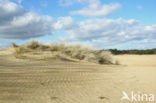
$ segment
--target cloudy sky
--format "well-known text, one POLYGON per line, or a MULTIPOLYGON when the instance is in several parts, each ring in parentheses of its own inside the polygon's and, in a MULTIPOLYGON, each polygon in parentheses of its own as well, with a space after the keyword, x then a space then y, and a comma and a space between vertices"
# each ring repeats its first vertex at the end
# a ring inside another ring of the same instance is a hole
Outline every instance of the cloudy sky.
POLYGON ((58 42, 75 43, 80 43, 102 49, 114 48, 121 49, 145 49, 156 48, 156 5, 155 7, 156 1, 154 0, 134 0, 136 1, 128 0, 0 0, 0 48, 5 48, 9 46, 13 42, 20 44, 26 43, 32 40, 38 40, 44 43, 58 42))

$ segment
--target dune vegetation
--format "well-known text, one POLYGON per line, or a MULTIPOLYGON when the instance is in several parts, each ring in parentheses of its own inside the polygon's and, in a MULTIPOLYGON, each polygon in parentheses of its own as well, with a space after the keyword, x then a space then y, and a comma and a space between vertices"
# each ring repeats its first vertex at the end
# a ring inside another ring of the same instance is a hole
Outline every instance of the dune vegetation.
POLYGON ((59 58, 69 60, 76 60, 74 61, 81 60, 91 62, 102 64, 113 64, 113 60, 111 52, 107 51, 103 51, 91 48, 85 47, 81 45, 77 44, 78 45, 71 45, 61 44, 57 44, 53 43, 48 45, 42 44, 37 41, 31 41, 30 43, 22 45, 19 46, 14 43, 13 42, 12 46, 14 49, 14 53, 13 53, 16 58, 30 58, 34 57, 42 59, 46 59, 53 58, 57 59, 59 58))
POLYGON ((156 54, 156 48, 152 49, 150 49, 140 50, 135 49, 129 50, 123 50, 113 49, 109 49, 109 52, 110 50, 112 54, 117 55, 128 54, 141 55, 145 55, 154 54, 152 55, 156 54))

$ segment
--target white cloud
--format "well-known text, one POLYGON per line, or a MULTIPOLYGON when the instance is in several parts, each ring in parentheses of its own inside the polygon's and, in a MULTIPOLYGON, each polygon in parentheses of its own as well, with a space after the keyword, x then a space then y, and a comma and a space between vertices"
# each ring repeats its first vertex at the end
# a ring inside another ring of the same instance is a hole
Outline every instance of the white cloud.
MULTIPOLYGON (((143 23, 133 19, 127 20, 121 19, 123 18, 117 19, 109 19, 105 18, 101 19, 91 19, 79 22, 77 22, 71 17, 60 17, 54 20, 53 18, 45 15, 39 15, 33 12, 29 12, 25 10, 22 6, 14 3, 7 0, 0 0, 0 38, 15 39, 27 39, 35 37, 43 36, 49 34, 53 34, 53 31, 57 30, 60 31, 65 30, 67 33, 69 35, 61 38, 69 42, 75 41, 73 42, 79 42, 79 41, 88 43, 100 48, 123 44, 130 42, 139 41, 136 43, 150 43, 154 48, 153 44, 156 43, 155 39, 156 37, 156 25, 143 25, 143 23)), ((75 12, 76 15, 79 12, 80 15, 89 16, 104 16, 108 15, 116 10, 121 7, 118 3, 106 5, 101 5, 101 4, 99 0, 79 0, 73 1, 71 0, 71 2, 87 3, 87 7, 81 10, 75 12)))
POLYGON ((73 4, 76 0, 59 0, 59 5, 62 6, 69 6, 73 4))
POLYGON ((74 28, 72 27, 76 26, 75 22, 76 23, 72 18, 73 17, 68 16, 70 17, 62 17, 58 18, 56 22, 54 23, 53 28, 57 30, 66 29, 66 30, 69 29, 74 28))
POLYGON ((52 34, 53 29, 52 27, 53 19, 51 17, 43 15, 43 16, 37 14, 33 12, 29 12, 25 11, 22 7, 12 2, 5 0, 4 1, 0 0, 0 37, 3 38, 10 38, 21 39, 25 39, 35 37, 41 36, 49 34, 52 34))
POLYGON ((136 7, 138 10, 142 10, 144 8, 140 5, 139 5, 136 7))
POLYGON ((41 0, 40 3, 41 7, 46 7, 44 8, 48 7, 48 3, 47 0, 41 0))
POLYGON ((101 5, 100 2, 98 2, 94 0, 91 2, 90 2, 88 6, 80 10, 74 11, 71 12, 72 15, 76 15, 91 16, 106 16, 116 11, 120 8, 121 8, 121 5, 118 3, 114 3, 101 5))
POLYGON ((100 5, 100 0, 59 0, 60 7, 61 6, 70 6, 74 4, 75 3, 87 3, 93 4, 97 3, 95 4, 99 3, 100 5))
POLYGON ((47 7, 49 5, 46 3, 41 3, 42 8, 43 7, 47 7))
POLYGON ((17 1, 20 5, 23 1, 24 0, 17 0, 17 1))
POLYGON ((102 4, 101 4, 100 0, 59 0, 59 4, 62 6, 69 6, 74 4, 75 3, 87 4, 85 6, 87 7, 80 9, 82 10, 71 11, 70 14, 75 15, 91 16, 106 16, 116 11, 120 8, 121 8, 121 5, 118 3, 102 4))
POLYGON ((98 43, 99 44, 104 47, 105 46, 111 46, 119 44, 126 43, 130 41, 141 41, 146 39, 149 40, 154 40, 152 39, 156 38, 156 25, 153 25, 145 26, 140 22, 136 20, 133 19, 127 20, 122 19, 122 18, 114 20, 112 19, 92 19, 80 22, 76 22, 70 18, 71 19, 62 20, 58 21, 59 25, 57 29, 65 29, 65 30, 69 36, 65 38, 66 37, 62 37, 63 40, 70 41, 80 41, 84 42, 88 41, 97 47, 98 43), (68 25, 64 25, 67 23, 68 21, 68 25))

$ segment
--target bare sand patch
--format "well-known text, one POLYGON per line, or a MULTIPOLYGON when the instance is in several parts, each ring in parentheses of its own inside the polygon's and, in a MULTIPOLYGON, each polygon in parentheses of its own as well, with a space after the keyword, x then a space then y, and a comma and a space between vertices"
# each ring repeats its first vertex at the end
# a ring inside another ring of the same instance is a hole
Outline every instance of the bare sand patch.
MULTIPOLYGON (((17 59, 11 56, 10 52, 0 52, 0 103, 130 103, 127 101, 121 101, 122 93, 123 90, 129 93, 132 91, 137 92, 137 91, 148 94, 151 93, 156 95, 156 55, 120 55, 114 57, 120 61, 121 65, 102 65, 93 63, 83 62, 62 61, 58 60, 50 60, 44 61, 36 60, 38 61, 32 60, 23 60, 17 59)), ((146 101, 141 103, 147 103, 146 101)))

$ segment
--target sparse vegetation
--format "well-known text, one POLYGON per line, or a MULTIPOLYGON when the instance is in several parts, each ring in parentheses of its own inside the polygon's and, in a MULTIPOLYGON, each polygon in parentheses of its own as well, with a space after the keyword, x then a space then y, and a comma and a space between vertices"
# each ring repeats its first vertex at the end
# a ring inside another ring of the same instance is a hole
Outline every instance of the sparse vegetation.
MULTIPOLYGON (((15 48, 14 56, 17 58, 19 58, 23 56, 24 54, 28 54, 33 53, 33 55, 32 56, 36 54, 38 54, 39 53, 35 53, 39 51, 43 52, 47 51, 53 55, 55 55, 57 52, 57 57, 61 58, 62 54, 63 55, 65 56, 63 58, 67 57, 68 58, 79 60, 83 60, 85 61, 97 63, 102 64, 110 64, 114 63, 111 61, 113 61, 112 57, 111 52, 107 51, 103 51, 97 50, 90 48, 84 47, 81 45, 72 45, 58 44, 54 44, 54 43, 50 45, 48 45, 40 44, 40 43, 36 41, 34 41, 30 42, 30 43, 26 45, 22 45, 15 48)), ((48 57, 49 58, 51 55, 48 56, 48 57)))
POLYGON ((112 52, 111 53, 115 55, 124 54, 137 54, 141 55, 146 54, 156 54, 156 49, 152 49, 140 50, 134 50, 136 49, 132 50, 121 50, 113 49, 108 50, 112 52))
POLYGON ((17 48, 16 46, 14 53, 13 53, 16 58, 22 58, 24 53, 28 52, 28 48, 27 50, 24 46, 18 46, 17 48))
POLYGON ((98 56, 98 62, 101 64, 112 64, 113 59, 112 61, 112 59, 111 52, 107 51, 102 51, 98 56))
POLYGON ((115 60, 115 65, 120 65, 120 62, 117 60, 115 60))
POLYGON ((40 47, 41 46, 38 41, 34 41, 34 40, 30 42, 31 43, 26 46, 31 49, 36 49, 40 47))
POLYGON ((12 47, 15 48, 19 47, 18 46, 17 44, 13 43, 12 42, 12 47))

